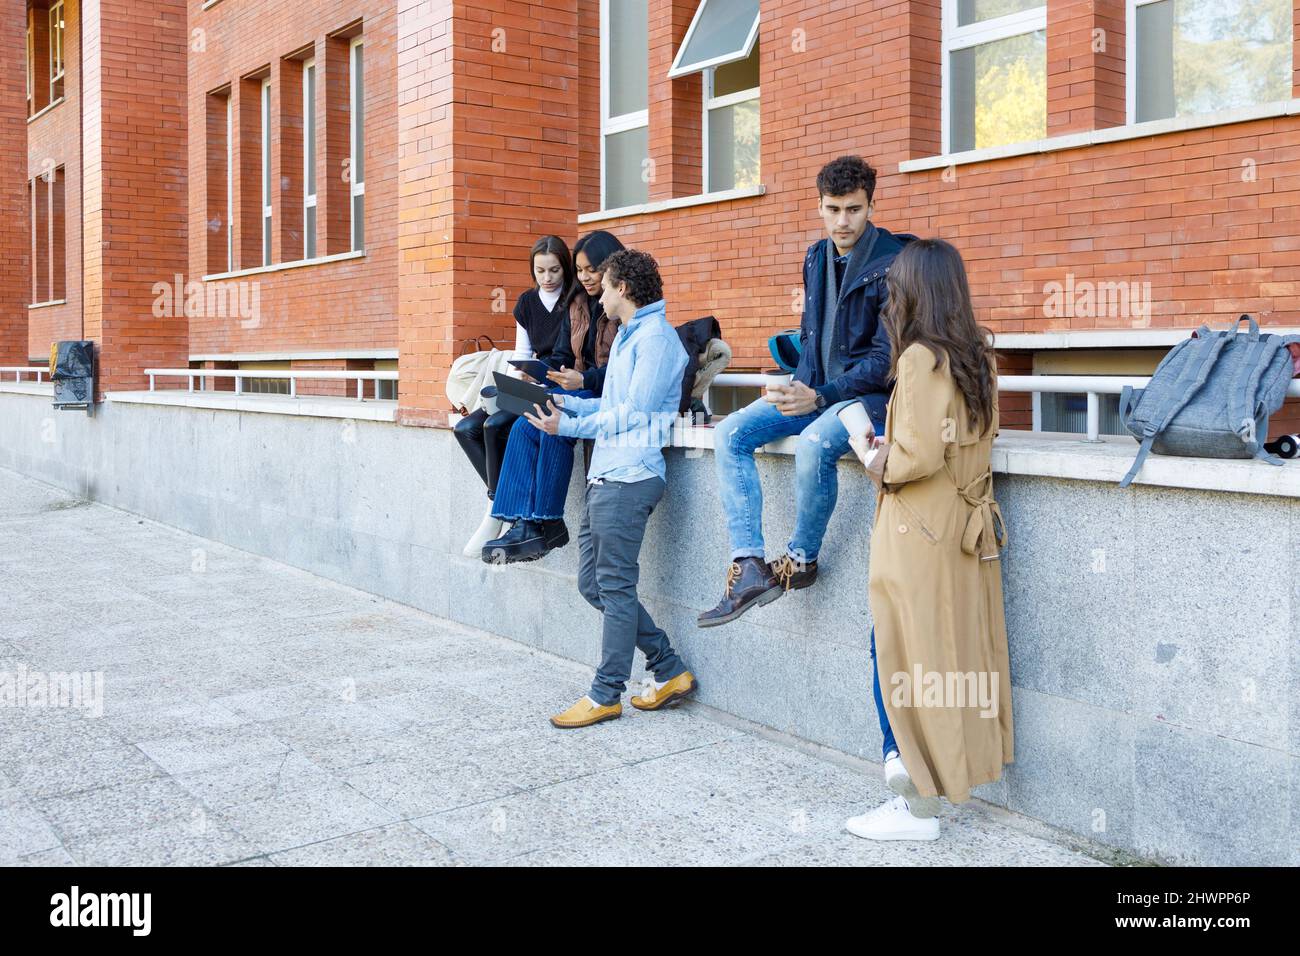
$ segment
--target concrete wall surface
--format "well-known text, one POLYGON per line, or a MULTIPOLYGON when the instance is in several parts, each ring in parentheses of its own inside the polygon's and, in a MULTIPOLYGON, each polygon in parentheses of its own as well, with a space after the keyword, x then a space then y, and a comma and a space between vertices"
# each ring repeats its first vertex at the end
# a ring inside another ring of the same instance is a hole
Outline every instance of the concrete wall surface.
MULTIPOLYGON (((1123 491, 1106 482, 1018 474, 997 476, 996 491, 1011 535, 1003 571, 1012 668, 1016 760, 999 782, 976 789, 978 797, 1117 848, 1161 861, 1212 864, 1300 865, 1300 577, 1300 497, 1137 485, 1123 491)), ((90 416, 51 410, 47 396, 0 393, 0 467, 434 613, 593 665, 599 660, 599 616, 579 596, 576 585, 581 455, 569 493, 570 545, 539 562, 497 569, 459 554, 487 505, 480 483, 448 431, 369 421, 105 402, 90 416)), ((880 740, 870 687, 867 557, 874 506, 871 486, 855 461, 840 463, 840 498, 820 559, 819 583, 721 628, 698 630, 694 618, 720 596, 729 554, 710 450, 668 450, 669 490, 652 518, 642 556, 641 596, 700 680, 699 700, 743 718, 855 755, 878 759, 880 740)), ((769 552, 779 548, 792 528, 793 458, 760 455, 769 552)))

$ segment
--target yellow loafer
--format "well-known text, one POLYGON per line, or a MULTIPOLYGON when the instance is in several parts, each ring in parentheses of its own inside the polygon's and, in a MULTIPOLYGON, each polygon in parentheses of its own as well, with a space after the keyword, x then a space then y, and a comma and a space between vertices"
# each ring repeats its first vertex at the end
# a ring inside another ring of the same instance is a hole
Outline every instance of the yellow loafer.
POLYGON ((606 706, 594 705, 585 695, 569 708, 561 713, 551 717, 550 721, 554 727, 566 729, 584 727, 607 720, 615 719, 621 716, 621 702, 606 706))
POLYGON ((697 681, 689 671, 686 671, 657 688, 651 682, 644 694, 631 697, 630 703, 636 708, 645 711, 657 710, 675 700, 686 696, 697 689, 697 681))

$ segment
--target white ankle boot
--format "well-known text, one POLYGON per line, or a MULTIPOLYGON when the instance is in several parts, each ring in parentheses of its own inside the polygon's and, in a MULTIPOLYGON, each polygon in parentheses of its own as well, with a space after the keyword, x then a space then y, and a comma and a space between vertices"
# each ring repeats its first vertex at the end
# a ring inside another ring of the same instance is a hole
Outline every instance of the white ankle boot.
POLYGON ((919 840, 937 840, 940 834, 940 820, 936 817, 923 819, 916 817, 909 809, 905 798, 897 796, 876 809, 846 821, 846 829, 851 833, 862 838, 884 841, 919 840))
POLYGON ((481 558, 482 550, 488 541, 496 539, 503 534, 505 522, 492 516, 493 502, 489 499, 487 511, 481 523, 464 548, 462 554, 468 558, 481 558))

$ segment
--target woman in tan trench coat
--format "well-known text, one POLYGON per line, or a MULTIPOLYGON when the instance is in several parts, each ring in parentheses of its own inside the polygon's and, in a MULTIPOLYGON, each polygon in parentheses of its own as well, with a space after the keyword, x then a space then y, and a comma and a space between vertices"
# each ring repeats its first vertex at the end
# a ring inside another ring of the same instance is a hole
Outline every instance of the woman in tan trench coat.
POLYGON ((955 803, 968 801, 971 788, 1000 778, 1003 765, 1013 761, 1011 696, 999 553, 1007 538, 992 490, 990 449, 998 428, 996 365, 990 334, 975 323, 964 266, 957 249, 940 239, 911 242, 890 267, 885 321, 891 337, 895 385, 888 409, 884 439, 867 469, 879 486, 870 552, 869 599, 873 617, 878 709, 888 749, 892 736, 897 752, 885 756, 887 784, 900 795, 876 810, 848 821, 850 832, 874 839, 935 839, 939 836, 938 796, 955 803))

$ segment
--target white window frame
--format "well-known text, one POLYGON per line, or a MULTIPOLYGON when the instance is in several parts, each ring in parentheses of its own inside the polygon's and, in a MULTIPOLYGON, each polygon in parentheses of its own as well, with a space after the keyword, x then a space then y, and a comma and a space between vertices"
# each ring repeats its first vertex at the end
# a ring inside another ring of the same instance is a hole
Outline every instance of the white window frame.
POLYGON ((702 144, 702 189, 705 194, 716 191, 710 179, 710 166, 709 137, 710 129, 709 118, 712 110, 761 99, 761 85, 718 97, 713 96, 713 90, 716 67, 710 67, 704 70, 703 83, 702 144))
MULTIPOLYGON (((359 36, 351 40, 349 47, 349 149, 350 161, 349 170, 350 188, 349 193, 350 251, 364 251, 364 243, 358 247, 357 236, 358 223, 354 214, 356 196, 365 196, 364 169, 360 182, 356 176, 358 147, 358 139, 361 140, 361 152, 364 160, 364 121, 358 126, 357 115, 358 84, 362 98, 365 92, 364 73, 364 53, 362 70, 357 70, 357 50, 364 48, 364 38, 359 36)), ((364 236, 364 212, 363 210, 362 229, 364 236)))
POLYGON ((648 127, 648 108, 616 116, 609 116, 610 101, 609 74, 610 53, 609 48, 609 0, 600 0, 600 101, 601 105, 600 154, 600 206, 602 210, 609 208, 606 199, 606 139, 610 135, 648 127))
POLYGON ((761 13, 756 19, 739 54, 723 54, 684 68, 680 63, 710 0, 701 0, 685 35, 678 48, 668 75, 669 80, 748 58, 756 41, 761 20, 761 13))
POLYGON ((271 192, 271 82, 269 77, 262 80, 260 99, 261 125, 261 166, 262 182, 261 195, 262 215, 260 224, 263 250, 262 266, 272 265, 274 226, 271 192))
POLYGON ((233 96, 228 94, 226 98, 226 128, 227 136, 226 169, 227 188, 226 193, 226 220, 225 225, 226 233, 227 271, 235 271, 233 248, 234 193, 233 189, 234 169, 233 136, 233 96))
POLYGON ((64 41, 64 5, 63 0, 57 0, 49 7, 50 77, 50 101, 53 102, 57 99, 54 88, 56 82, 64 78, 65 66, 63 59, 64 41))
POLYGON ((316 69, 315 57, 304 60, 303 65, 303 186, 304 191, 303 212, 303 259, 313 257, 312 246, 316 237, 309 235, 308 210, 318 207, 316 191, 308 194, 307 187, 314 173, 312 168, 314 164, 317 133, 317 123, 315 98, 312 86, 320 81, 316 69), (309 83, 309 75, 313 82, 309 83))
POLYGON ((951 130, 951 55, 955 52, 990 42, 1014 37, 1047 29, 1047 0, 1040 7, 964 26, 958 28, 958 0, 943 0, 942 15, 942 53, 941 130, 942 154, 952 153, 951 130))

